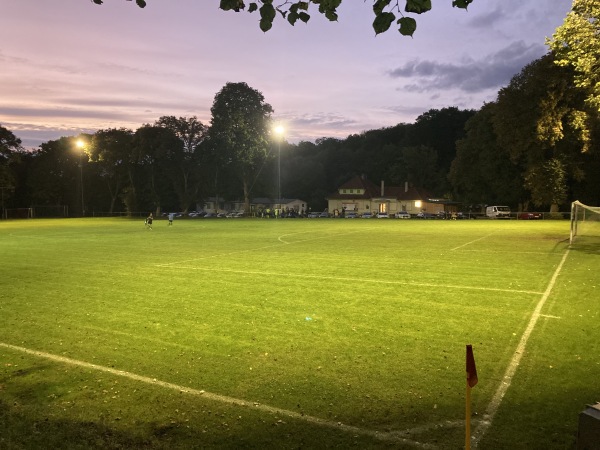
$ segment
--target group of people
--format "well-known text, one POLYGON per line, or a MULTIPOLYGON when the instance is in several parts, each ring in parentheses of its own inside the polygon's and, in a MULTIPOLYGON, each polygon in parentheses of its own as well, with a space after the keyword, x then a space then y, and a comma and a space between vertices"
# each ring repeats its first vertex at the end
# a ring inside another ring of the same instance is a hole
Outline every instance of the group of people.
POLYGON ((286 218, 304 217, 304 209, 298 211, 292 208, 287 207, 285 208, 259 208, 257 213, 258 217, 265 218, 286 218))
MULTIPOLYGON (((152 230, 153 216, 151 212, 148 217, 145 220, 145 224, 146 228, 152 230)), ((172 226, 173 225, 174 213, 169 213, 168 216, 168 226, 172 226)))

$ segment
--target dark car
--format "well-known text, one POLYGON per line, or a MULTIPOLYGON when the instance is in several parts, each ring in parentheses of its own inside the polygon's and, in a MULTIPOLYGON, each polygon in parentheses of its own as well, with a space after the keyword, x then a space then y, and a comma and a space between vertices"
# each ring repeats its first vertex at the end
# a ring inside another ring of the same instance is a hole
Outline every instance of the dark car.
POLYGON ((543 217, 542 213, 536 212, 523 212, 518 214, 518 219, 523 220, 538 220, 543 218, 543 217))
POLYGON ((416 216, 417 218, 422 219, 433 219, 437 217, 433 214, 426 212, 419 212, 416 216))

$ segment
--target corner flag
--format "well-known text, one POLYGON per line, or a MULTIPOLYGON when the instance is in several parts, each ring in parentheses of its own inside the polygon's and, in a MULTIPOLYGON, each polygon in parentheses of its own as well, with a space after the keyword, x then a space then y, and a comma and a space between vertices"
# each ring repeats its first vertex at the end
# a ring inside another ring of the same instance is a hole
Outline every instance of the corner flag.
POLYGON ((473 352, 472 345, 466 345, 466 377, 467 381, 466 396, 466 408, 465 431, 465 450, 471 450, 471 388, 477 384, 478 380, 474 357, 473 352))
POLYGON ((475 362, 472 347, 472 345, 466 345, 466 366, 467 382, 469 387, 473 387, 477 384, 478 380, 475 362))

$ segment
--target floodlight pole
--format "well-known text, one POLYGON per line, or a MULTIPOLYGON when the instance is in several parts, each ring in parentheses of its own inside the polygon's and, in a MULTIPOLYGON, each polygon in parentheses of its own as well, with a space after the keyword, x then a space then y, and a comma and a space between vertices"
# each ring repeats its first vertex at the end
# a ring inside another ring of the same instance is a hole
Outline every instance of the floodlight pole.
POLYGON ((279 125, 280 126, 275 127, 274 131, 278 137, 278 170, 277 191, 277 195, 280 214, 282 209, 281 198, 281 141, 283 138, 284 130, 283 126, 279 125))
POLYGON ((279 208, 281 211, 281 141, 279 138, 278 143, 278 194, 279 208))
POLYGON ((83 217, 85 216, 84 197, 83 176, 83 172, 82 155, 84 151, 85 144, 80 138, 77 142, 77 146, 79 149, 79 157, 80 179, 81 200, 82 216, 83 217))

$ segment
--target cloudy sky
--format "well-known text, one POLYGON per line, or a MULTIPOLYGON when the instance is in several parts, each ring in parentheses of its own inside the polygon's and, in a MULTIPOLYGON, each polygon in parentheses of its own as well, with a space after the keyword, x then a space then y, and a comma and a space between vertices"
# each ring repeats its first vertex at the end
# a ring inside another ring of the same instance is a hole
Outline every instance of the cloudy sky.
POLYGON ((392 31, 375 37, 372 27, 372 0, 344 0, 336 23, 329 22, 314 10, 309 24, 298 23, 293 27, 279 19, 267 34, 259 30, 257 13, 219 11, 219 0, 147 0, 148 6, 142 10, 129 0, 105 0, 101 7, 90 0, 3 0, 0 9, 0 124, 21 138, 25 147, 34 147, 50 139, 109 128, 127 127, 134 130, 165 115, 194 116, 209 126, 212 100, 227 82, 245 82, 262 93, 275 112, 272 118, 285 124, 286 138, 291 142, 328 137, 344 138, 350 134, 414 121, 422 112, 451 106, 476 109, 495 98, 498 91, 528 63, 546 53, 545 39, 562 23, 571 6, 571 0, 475 0, 467 11, 451 7, 452 0, 433 0, 433 10, 417 17, 418 27, 413 39, 392 31))

